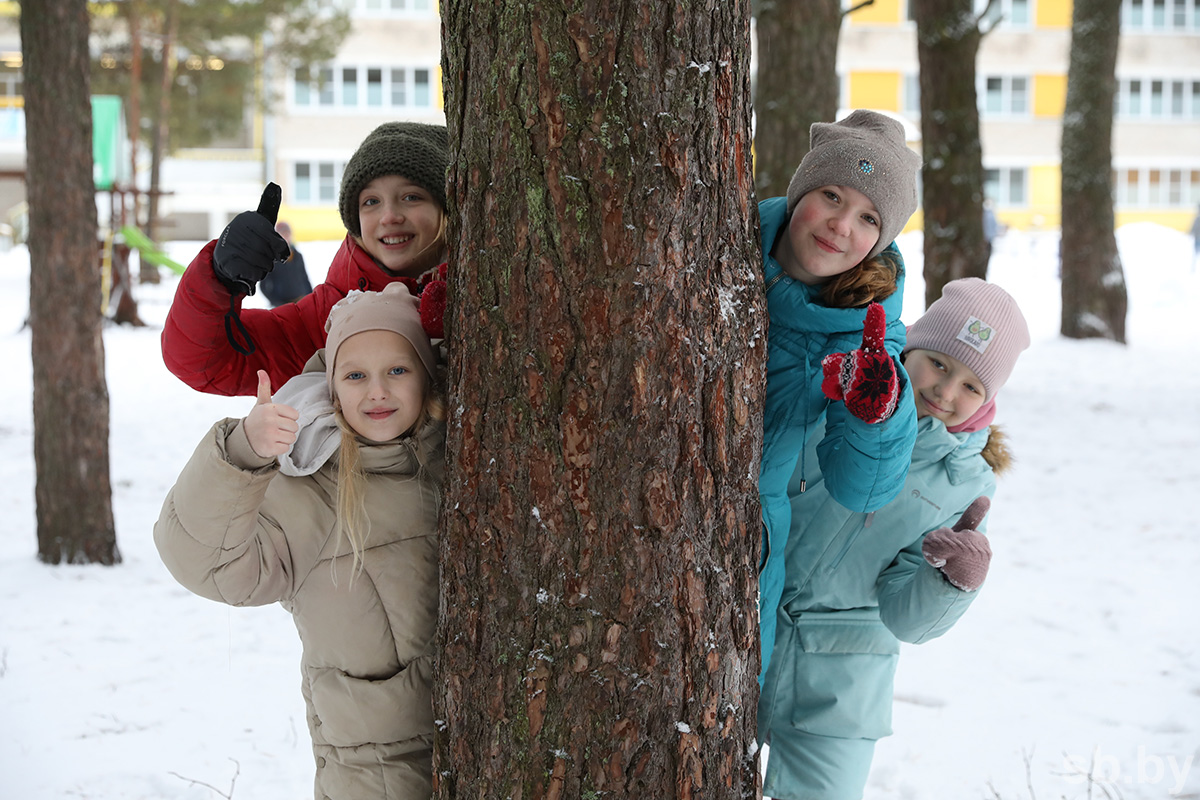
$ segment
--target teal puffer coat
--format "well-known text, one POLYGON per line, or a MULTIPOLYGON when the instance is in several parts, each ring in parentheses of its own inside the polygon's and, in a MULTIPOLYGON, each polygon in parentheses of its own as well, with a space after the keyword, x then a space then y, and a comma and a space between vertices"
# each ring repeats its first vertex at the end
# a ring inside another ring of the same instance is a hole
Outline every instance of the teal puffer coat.
POLYGON ((777 617, 778 637, 759 703, 759 738, 772 743, 765 794, 790 798, 860 798, 876 740, 891 733, 892 686, 901 641, 920 644, 944 633, 960 618, 978 593, 958 590, 924 560, 920 549, 926 532, 954 524, 974 499, 995 493, 994 473, 980 454, 990 432, 949 434, 942 422, 928 416, 920 421, 910 470, 900 496, 874 514, 851 511, 830 497, 819 467, 808 469, 806 492, 799 493, 799 468, 789 488, 793 514, 792 533, 785 552, 786 580, 777 617))
MULTIPOLYGON (((915 406, 906 373, 896 362, 902 388, 895 413, 882 423, 868 424, 851 415, 841 402, 830 402, 821 391, 822 361, 827 355, 861 348, 866 309, 829 308, 816 302, 814 288, 788 277, 769 252, 785 226, 786 197, 764 200, 759 206, 769 321, 767 381, 764 415, 764 443, 759 485, 764 525, 764 539, 759 581, 763 673, 767 669, 774 642, 775 613, 784 584, 783 554, 790 530, 804 531, 804 525, 794 526, 786 489, 793 473, 823 475, 829 495, 853 511, 873 511, 893 499, 903 485, 916 432, 915 406), (822 415, 828 415, 824 435, 813 437, 822 415), (804 456, 806 443, 820 442, 814 457, 804 456)), ((907 339, 900 319, 903 290, 902 271, 897 291, 881 303, 887 316, 886 349, 897 359, 907 339)), ((886 250, 900 262, 900 255, 893 242, 886 250)))

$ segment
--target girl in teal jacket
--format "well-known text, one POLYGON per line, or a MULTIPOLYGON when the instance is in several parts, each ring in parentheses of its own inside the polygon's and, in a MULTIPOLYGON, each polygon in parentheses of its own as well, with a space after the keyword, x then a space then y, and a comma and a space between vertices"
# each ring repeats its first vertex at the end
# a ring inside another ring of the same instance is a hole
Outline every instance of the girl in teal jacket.
POLYGON ((994 475, 1010 461, 999 431, 991 427, 997 395, 1030 337, 1017 304, 1001 288, 973 278, 949 282, 942 297, 910 328, 904 358, 919 428, 904 488, 896 499, 872 514, 846 508, 833 497, 820 465, 795 470, 789 489, 793 528, 785 551, 786 579, 777 615, 778 635, 759 704, 759 738, 770 746, 763 794, 777 800, 855 800, 861 798, 877 739, 890 734, 892 687, 900 641, 922 643, 945 633, 969 607, 986 572, 991 553, 980 522, 995 488, 994 475))
POLYGON ((792 474, 821 476, 831 497, 853 511, 870 512, 891 501, 903 484, 916 431, 916 416, 909 388, 897 361, 906 337, 900 318, 904 264, 893 241, 916 208, 916 174, 921 159, 907 147, 901 124, 879 113, 860 110, 838 123, 813 124, 810 149, 790 182, 787 196, 765 200, 759 205, 765 285, 769 320, 763 454, 759 485, 765 527, 759 582, 763 674, 773 651, 775 614, 784 584, 784 551, 790 531, 803 529, 803 518, 794 522, 786 491, 792 474), (863 332, 869 315, 876 330, 863 332), (827 360, 830 379, 822 384, 827 360))

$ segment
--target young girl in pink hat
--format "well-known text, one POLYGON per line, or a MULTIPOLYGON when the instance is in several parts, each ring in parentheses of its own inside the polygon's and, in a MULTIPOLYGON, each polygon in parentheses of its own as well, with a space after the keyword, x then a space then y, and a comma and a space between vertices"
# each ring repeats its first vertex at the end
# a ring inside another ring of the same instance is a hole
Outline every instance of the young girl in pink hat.
POLYGON ((786 578, 776 620, 777 634, 759 705, 759 738, 770 745, 763 794, 776 800, 857 800, 862 796, 877 739, 890 734, 893 679, 901 641, 920 644, 944 633, 968 610, 986 576, 991 554, 982 523, 995 489, 995 477, 1011 461, 999 430, 992 426, 997 395, 1031 338, 1017 303, 1001 287, 971 278, 948 282, 942 295, 909 330, 903 359, 916 409, 918 433, 904 487, 895 499, 872 514, 849 510, 831 496, 819 466, 808 468, 806 490, 800 493, 798 469, 789 488, 794 526, 785 552, 786 578))

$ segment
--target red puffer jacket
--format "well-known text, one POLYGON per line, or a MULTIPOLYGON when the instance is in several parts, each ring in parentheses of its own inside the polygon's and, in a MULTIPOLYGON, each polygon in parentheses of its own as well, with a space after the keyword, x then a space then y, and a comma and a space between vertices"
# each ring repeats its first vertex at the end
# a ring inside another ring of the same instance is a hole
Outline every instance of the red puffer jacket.
MULTIPOLYGON (((257 369, 267 370, 274 389, 301 372, 306 362, 326 341, 325 322, 331 307, 351 290, 378 291, 397 278, 388 275, 348 234, 334 258, 324 282, 297 302, 272 309, 241 309, 241 295, 235 302, 241 321, 256 348, 249 356, 234 350, 226 334, 226 316, 230 310, 231 293, 214 274, 212 262, 216 239, 204 247, 191 263, 180 281, 160 338, 166 368, 191 387, 202 392, 223 395, 255 395, 257 387, 257 369)), ((234 334, 244 346, 244 335, 235 329, 234 334)))

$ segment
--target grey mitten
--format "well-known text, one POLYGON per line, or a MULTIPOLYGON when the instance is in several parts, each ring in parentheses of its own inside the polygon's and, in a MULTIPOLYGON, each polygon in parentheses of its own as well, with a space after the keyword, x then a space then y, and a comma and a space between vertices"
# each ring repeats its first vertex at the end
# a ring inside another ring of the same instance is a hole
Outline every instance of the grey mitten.
POLYGON ((973 501, 952 529, 943 527, 927 534, 922 545, 922 552, 928 564, 940 570, 951 584, 964 591, 973 591, 979 588, 986 577, 991 557, 991 550, 987 538, 976 530, 990 508, 990 500, 985 495, 973 501))

